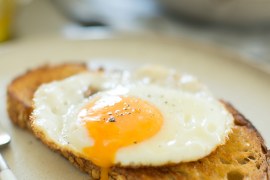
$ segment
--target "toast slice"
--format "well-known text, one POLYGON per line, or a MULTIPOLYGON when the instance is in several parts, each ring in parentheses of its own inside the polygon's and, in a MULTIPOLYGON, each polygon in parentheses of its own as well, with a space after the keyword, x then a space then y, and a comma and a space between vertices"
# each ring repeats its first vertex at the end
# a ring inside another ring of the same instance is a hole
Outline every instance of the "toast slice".
MULTIPOLYGON (((220 146, 208 156, 197 161, 185 163, 181 163, 172 166, 154 167, 129 168, 125 167, 112 167, 109 173, 110 179, 187 179, 226 179, 230 180, 239 179, 269 179, 270 175, 269 171, 270 167, 270 154, 265 145, 263 139, 259 133, 250 122, 231 105, 229 103, 222 101, 228 110, 234 116, 235 125, 232 132, 229 136, 229 140, 225 144, 220 146)), ((90 178, 96 179, 100 179, 100 168, 88 160, 82 158, 70 151, 62 148, 47 140, 46 136, 31 126, 31 122, 29 116, 32 110, 31 106, 33 94, 40 84, 46 83, 54 80, 58 80, 86 70, 86 66, 82 64, 65 64, 56 66, 44 66, 28 72, 12 81, 7 90, 7 108, 9 116, 13 123, 23 128, 27 127, 34 132, 34 135, 40 139, 45 144, 53 150, 58 152, 70 161, 70 162, 83 171, 89 174, 90 178)))
POLYGON ((85 64, 75 64, 69 63, 71 64, 64 64, 52 66, 46 65, 40 67, 34 70, 29 70, 24 74, 14 79, 8 87, 7 92, 7 111, 13 123, 17 125, 22 128, 30 128, 29 121, 29 117, 31 113, 32 109, 32 98, 35 91, 41 84, 50 82, 56 80, 60 80, 72 75, 88 70, 85 64))

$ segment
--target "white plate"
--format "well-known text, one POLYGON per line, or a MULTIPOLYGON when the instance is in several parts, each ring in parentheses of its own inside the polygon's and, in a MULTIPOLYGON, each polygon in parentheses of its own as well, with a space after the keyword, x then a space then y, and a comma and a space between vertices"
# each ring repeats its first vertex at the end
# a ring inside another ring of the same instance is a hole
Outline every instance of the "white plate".
POLYGON ((35 39, 12 42, 0 48, 0 110, 1 116, 0 123, 12 136, 12 141, 9 146, 1 150, 8 163, 19 179, 31 180, 60 179, 70 180, 79 179, 87 179, 86 175, 75 168, 63 158, 50 150, 32 136, 29 132, 20 129, 14 126, 10 123, 6 113, 5 102, 6 85, 16 76, 30 68, 48 62, 58 63, 72 60, 77 61, 86 61, 93 60, 97 63, 126 68, 147 63, 157 63, 178 69, 179 71, 191 73, 198 77, 209 86, 217 97, 222 98, 230 102, 246 116, 257 128, 262 134, 269 146, 270 142, 270 113, 269 109, 270 105, 270 75, 260 71, 238 60, 238 58, 227 55, 217 50, 200 46, 187 41, 174 41, 163 39, 137 39, 133 38, 125 39, 118 39, 87 41, 72 41, 56 39, 43 39, 35 39))

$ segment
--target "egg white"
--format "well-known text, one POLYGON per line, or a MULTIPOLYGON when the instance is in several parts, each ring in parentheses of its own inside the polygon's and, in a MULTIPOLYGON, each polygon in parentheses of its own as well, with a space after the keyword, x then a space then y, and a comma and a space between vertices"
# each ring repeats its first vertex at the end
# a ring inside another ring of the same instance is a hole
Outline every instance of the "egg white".
POLYGON ((88 136, 86 129, 78 119, 78 113, 91 99, 97 96, 102 97, 113 95, 121 95, 137 97, 149 102, 157 107, 161 112, 164 118, 163 126, 157 134, 150 138, 142 142, 122 148, 117 151, 114 163, 125 166, 154 165, 152 166, 163 165, 169 163, 175 163, 193 161, 204 157, 211 153, 216 147, 224 143, 230 132, 233 125, 233 120, 232 116, 219 101, 212 96, 204 85, 200 83, 193 77, 189 75, 181 75, 172 70, 154 66, 139 69, 133 72, 126 71, 105 73, 99 72, 89 72, 73 76, 64 80, 42 85, 36 92, 34 96, 33 126, 34 126, 45 134, 47 138, 62 147, 68 148, 84 157, 82 150, 85 147, 92 146, 94 142, 92 138, 88 136), (99 90, 99 92, 89 97, 83 96, 89 86, 99 90))

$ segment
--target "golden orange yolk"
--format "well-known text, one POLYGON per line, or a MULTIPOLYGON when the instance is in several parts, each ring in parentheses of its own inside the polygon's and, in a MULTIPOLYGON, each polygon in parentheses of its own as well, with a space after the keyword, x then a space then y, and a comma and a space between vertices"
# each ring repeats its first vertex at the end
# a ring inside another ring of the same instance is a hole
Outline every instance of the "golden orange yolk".
POLYGON ((135 144, 150 138, 159 131, 163 123, 163 117, 160 111, 153 105, 141 99, 135 97, 115 96, 111 96, 107 97, 97 98, 91 101, 85 106, 81 110, 79 114, 79 119, 84 123, 89 135, 93 140, 94 142, 92 146, 84 148, 83 153, 95 164, 103 168, 103 172, 101 173, 102 179, 106 178, 106 172, 114 163, 116 153, 119 148, 135 144))

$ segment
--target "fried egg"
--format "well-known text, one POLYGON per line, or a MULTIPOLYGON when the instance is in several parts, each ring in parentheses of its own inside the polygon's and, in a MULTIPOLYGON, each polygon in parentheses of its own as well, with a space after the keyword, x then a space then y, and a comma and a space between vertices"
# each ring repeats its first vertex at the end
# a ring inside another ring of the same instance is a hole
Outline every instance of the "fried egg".
POLYGON ((33 126, 41 132, 52 142, 63 148, 69 149, 77 155, 91 161, 98 166, 106 169, 115 165, 132 167, 143 166, 161 166, 167 164, 194 161, 200 159, 208 155, 220 145, 224 144, 233 125, 233 117, 218 100, 214 98, 205 86, 192 76, 179 74, 175 71, 157 66, 150 66, 131 71, 101 71, 82 73, 63 80, 45 84, 38 88, 33 98, 34 108, 32 115, 33 121, 33 126))

